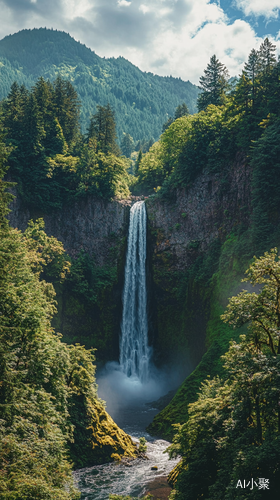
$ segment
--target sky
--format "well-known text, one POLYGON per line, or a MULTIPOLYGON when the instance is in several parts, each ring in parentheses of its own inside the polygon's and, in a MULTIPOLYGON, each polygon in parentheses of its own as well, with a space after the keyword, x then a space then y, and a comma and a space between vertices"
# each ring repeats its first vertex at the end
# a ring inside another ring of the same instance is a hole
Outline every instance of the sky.
POLYGON ((171 75, 197 84, 213 53, 227 67, 231 76, 238 76, 252 48, 258 48, 267 35, 276 46, 280 55, 280 0, 0 0, 1 23, 0 28, 0 39, 23 29, 45 27, 65 31, 103 57, 116 57, 123 56, 144 71, 148 71, 162 76, 171 75))

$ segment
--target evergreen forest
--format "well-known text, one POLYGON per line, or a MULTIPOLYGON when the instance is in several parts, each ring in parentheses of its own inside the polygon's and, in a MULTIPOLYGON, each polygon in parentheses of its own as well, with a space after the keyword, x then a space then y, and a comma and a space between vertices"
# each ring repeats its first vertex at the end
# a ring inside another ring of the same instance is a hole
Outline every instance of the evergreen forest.
POLYGON ((74 40, 70 35, 63 32, 40 28, 31 30, 23 30, 17 33, 6 37, 0 41, 0 99, 6 97, 14 80, 30 89, 40 77, 53 82, 58 76, 69 81, 74 86, 81 104, 80 122, 83 134, 85 133, 91 116, 96 113, 96 106, 110 104, 116 114, 118 143, 122 140, 124 134, 131 134, 136 145, 139 141, 157 140, 161 134, 162 125, 173 113, 175 108, 185 101, 191 113, 195 113, 198 88, 189 82, 184 82, 180 78, 162 77, 142 71, 122 57, 106 59, 100 57, 84 45, 74 40))
MULTIPOLYGON (((241 75, 231 84, 226 67, 213 55, 200 80, 200 89, 176 79, 145 74, 123 59, 103 60, 64 33, 40 29, 22 32, 0 41, 1 69, 4 90, 1 103, 0 180, 1 281, 0 348, 0 405, 1 461, 0 498, 4 500, 79 499, 79 493, 73 484, 71 469, 120 459, 122 455, 135 456, 137 452, 131 440, 110 418, 97 394, 94 351, 74 342, 64 342, 51 321, 56 309, 55 291, 67 285, 80 297, 84 294, 91 303, 102 302, 117 280, 117 270, 106 268, 98 269, 93 260, 81 252, 76 260, 69 258, 58 240, 46 234, 41 216, 89 197, 105 201, 129 199, 133 195, 147 196, 146 204, 163 203, 173 211, 184 191, 188 193, 204 173, 214 174, 221 184, 220 197, 228 195, 230 173, 239 158, 248 168, 250 205, 239 209, 245 215, 235 220, 230 232, 223 231, 203 250, 195 239, 189 246, 191 258, 187 272, 173 272, 168 253, 163 254, 160 267, 153 267, 155 288, 163 281, 164 290, 172 300, 163 308, 173 326, 172 339, 180 338, 176 328, 178 318, 191 305, 187 298, 199 296, 207 310, 206 351, 201 361, 180 387, 171 401, 155 418, 148 428, 149 432, 173 441, 168 450, 171 457, 180 457, 180 461, 168 477, 173 489, 169 500, 195 500, 276 499, 280 493, 280 298, 280 222, 280 62, 276 57, 276 48, 268 39, 250 53, 241 75), (34 217, 25 231, 12 228, 7 219, 13 188, 34 217), (35 34, 39 37, 38 52, 27 50, 35 34), (51 37, 56 37, 57 45, 49 50, 51 37), (116 436, 109 448, 106 435, 116 436), (26 53, 22 58, 22 48, 25 43, 26 53)), ((111 500, 130 498, 111 494, 111 500)), ((151 236, 160 244, 160 232, 151 236)), ((224 213, 225 218, 234 218, 234 214, 224 213)))

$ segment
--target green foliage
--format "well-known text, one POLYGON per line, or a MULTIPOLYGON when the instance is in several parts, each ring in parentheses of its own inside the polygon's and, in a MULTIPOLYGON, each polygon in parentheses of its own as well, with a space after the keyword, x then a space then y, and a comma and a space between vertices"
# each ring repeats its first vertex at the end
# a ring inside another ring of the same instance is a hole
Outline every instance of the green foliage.
POLYGON ((254 257, 254 261, 245 273, 249 276, 241 281, 249 281, 253 286, 260 285, 262 290, 258 293, 254 292, 250 294, 246 289, 235 297, 231 298, 222 319, 235 327, 239 327, 245 324, 249 324, 248 333, 247 338, 251 338, 256 347, 260 350, 267 346, 273 355, 280 354, 280 340, 278 332, 280 325, 280 306, 279 302, 280 286, 279 282, 280 270, 280 263, 277 256, 277 248, 265 253, 264 256, 259 258, 254 257))
POLYGON ((168 192, 176 187, 190 185, 204 169, 216 172, 220 171, 234 156, 236 152, 236 146, 234 142, 234 135, 239 123, 239 117, 229 115, 227 106, 221 107, 210 105, 207 110, 192 116, 184 116, 178 119, 169 126, 162 135, 160 141, 144 156, 139 169, 139 184, 149 188, 150 192, 158 186, 163 185, 160 196, 168 196, 168 192))
POLYGON ((225 92, 228 86, 228 80, 229 76, 226 67, 213 55, 210 59, 210 63, 208 64, 203 76, 199 80, 201 92, 198 97, 198 111, 206 110, 207 106, 212 105, 218 106, 224 103, 225 99, 225 92))
POLYGON ((97 111, 95 115, 91 118, 89 127, 88 132, 88 139, 93 139, 96 144, 96 152, 102 151, 106 156, 106 154, 111 153, 119 156, 119 149, 116 143, 116 126, 115 122, 114 113, 109 103, 105 107, 97 105, 97 111))
MULTIPOLYGON (((55 281, 63 279, 69 271, 69 263, 65 257, 61 243, 45 234, 43 221, 31 222, 24 233, 10 228, 4 218, 10 198, 4 194, 10 183, 3 183, 0 202, 1 209, 0 246, 0 434, 1 441, 0 454, 0 495, 3 500, 43 499, 62 500, 78 499, 80 495, 73 485, 71 458, 79 466, 113 460, 113 454, 135 456, 135 447, 129 437, 109 417, 97 395, 93 349, 87 350, 79 344, 69 346, 61 342, 60 334, 56 334, 51 326, 52 317, 56 310, 54 286, 43 279, 49 276, 55 281)), ((4 173, 5 151, 3 147, 0 168, 4 173)))
POLYGON ((184 116, 188 116, 190 113, 188 108, 185 102, 181 103, 183 104, 178 105, 175 111, 174 118, 175 120, 184 116))
POLYGON ((39 271, 34 272, 34 263, 42 266, 44 257, 34 258, 34 249, 30 252, 28 238, 16 230, 1 230, 0 275, 1 275, 0 306, 1 310, 0 323, 1 348, 0 353, 1 402, 0 409, 2 449, 0 457, 3 473, 0 486, 2 499, 19 498, 75 499, 79 496, 73 486, 70 463, 67 457, 67 442, 72 437, 72 427, 69 418, 67 402, 70 394, 66 379, 71 369, 68 349, 50 327, 50 320, 55 310, 53 286, 39 279, 39 271))
POLYGON ((52 84, 41 77, 29 93, 24 87, 19 88, 17 84, 13 84, 10 92, 3 104, 4 124, 6 128, 6 143, 12 145, 9 159, 12 178, 18 182, 18 191, 29 208, 45 212, 52 210, 72 201, 75 196, 90 194, 107 199, 118 197, 128 197, 129 191, 128 162, 120 157, 116 139, 114 115, 110 105, 98 107, 97 113, 92 117, 86 140, 82 138, 79 128, 79 104, 76 92, 70 82, 58 77, 52 84))
POLYGON ((105 267, 101 268, 96 266, 93 259, 86 253, 82 251, 77 258, 72 260, 71 273, 69 278, 69 282, 71 285, 72 292, 76 294, 85 301, 91 302, 91 304, 96 304, 101 292, 104 292, 105 289, 112 286, 116 281, 117 276, 115 267, 105 267))
POLYGON ((255 243, 261 251, 268 247, 275 238, 279 238, 278 234, 279 230, 277 227, 279 222, 280 210, 280 198, 279 194, 280 188, 279 183, 280 161, 280 120, 278 119, 267 125, 262 135, 253 145, 251 156, 251 164, 253 168, 252 186, 253 196, 253 219, 255 243))
POLYGON ((12 176, 18 183, 18 189, 23 199, 30 207, 42 210, 48 210, 59 207, 69 196, 75 192, 75 169, 78 159, 71 156, 71 148, 76 140, 78 133, 77 126, 79 113, 76 93, 71 84, 58 78, 52 85, 40 78, 34 88, 29 92, 23 87, 13 84, 11 90, 3 104, 4 125, 7 131, 6 143, 11 144, 13 148, 9 158, 12 176))
POLYGON ((76 196, 83 196, 90 194, 107 199, 111 199, 115 196, 118 198, 124 198, 128 197, 130 193, 129 188, 129 176, 127 170, 129 166, 126 159, 115 155, 111 153, 106 154, 102 151, 98 151, 94 142, 90 140, 88 145, 84 146, 81 153, 81 157, 78 168, 78 184, 76 190, 76 196))
POLYGON ((134 147, 134 143, 133 139, 130 134, 124 134, 121 143, 121 148, 122 154, 128 158, 130 158, 132 151, 133 153, 134 147))
POLYGON ((6 97, 13 82, 17 81, 19 85, 24 84, 28 88, 35 84, 37 78, 41 76, 45 79, 55 80, 59 75, 65 80, 69 80, 77 91, 81 105, 81 122, 83 134, 85 133, 91 116, 95 114, 97 105, 106 106, 108 102, 116 112, 117 134, 120 143, 124 133, 131 134, 135 141, 144 141, 152 137, 158 138, 161 132, 162 124, 178 105, 185 101, 192 114, 196 111, 196 101, 198 93, 198 88, 189 82, 184 82, 180 78, 166 77, 160 77, 151 73, 145 73, 122 57, 106 59, 100 57, 92 51, 63 32, 41 28, 32 30, 24 30, 0 40, 0 78, 1 84, 0 99, 6 97))
POLYGON ((140 437, 139 439, 139 443, 140 443, 138 447, 138 451, 143 453, 147 451, 147 448, 146 441, 145 437, 140 437))
POLYGON ((162 133, 176 120, 184 116, 188 116, 190 113, 188 108, 185 102, 181 104, 177 106, 177 107, 174 114, 174 118, 170 117, 168 119, 164 124, 162 128, 162 133))
POLYGON ((8 148, 5 143, 5 137, 2 120, 2 115, 0 115, 0 229, 4 230, 5 227, 7 227, 7 221, 6 216, 9 211, 8 206, 14 197, 11 194, 7 192, 7 189, 13 187, 14 184, 3 180, 3 178, 6 173, 8 169, 7 162, 8 157, 11 151, 11 148, 8 148))
POLYGON ((142 156, 142 150, 138 157, 139 161, 137 163, 138 187, 141 192, 147 192, 151 193, 153 189, 157 186, 162 185, 164 178, 164 172, 160 158, 161 146, 159 142, 156 142, 150 149, 147 153, 142 156))
POLYGON ((279 440, 280 427, 279 392, 280 388, 279 367, 279 355, 276 347, 279 341, 278 331, 280 278, 279 260, 275 249, 260 258, 256 258, 247 271, 247 278, 243 280, 262 287, 258 294, 244 291, 231 299, 222 320, 238 328, 245 324, 249 325, 248 334, 240 336, 240 343, 233 341, 227 353, 222 357, 226 376, 222 379, 216 377, 203 383, 197 401, 188 406, 188 421, 182 425, 177 426, 177 433, 169 450, 172 456, 181 455, 182 461, 175 487, 173 499, 184 500, 202 497, 211 500, 223 498, 231 500, 233 488, 236 498, 262 498, 262 492, 258 489, 237 489, 238 481, 263 478, 269 478, 269 489, 266 493, 268 498, 274 498, 278 489, 277 481, 280 467, 279 440), (203 482, 199 479, 203 474, 203 482))
POLYGON ((63 281, 68 273, 70 272, 70 262, 66 258, 64 249, 62 243, 52 236, 47 236, 44 230, 45 224, 43 219, 39 219, 36 221, 29 221, 27 229, 25 230, 23 234, 28 251, 29 257, 33 272, 35 272, 39 277, 42 273, 43 277, 54 282, 57 281, 63 281))

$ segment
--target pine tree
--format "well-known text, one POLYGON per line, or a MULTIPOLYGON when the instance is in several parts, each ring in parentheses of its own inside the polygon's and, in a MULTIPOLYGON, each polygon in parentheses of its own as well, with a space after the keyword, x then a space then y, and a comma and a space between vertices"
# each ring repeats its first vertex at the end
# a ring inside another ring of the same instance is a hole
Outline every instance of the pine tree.
POLYGON ((111 153, 119 155, 119 149, 116 142, 116 126, 114 113, 109 103, 105 106, 97 106, 97 111, 95 115, 91 118, 87 136, 88 136, 88 139, 95 138, 97 142, 97 152, 101 151, 106 154, 111 153))
POLYGON ((21 137, 22 124, 24 113, 24 107, 26 103, 27 99, 28 92, 24 86, 19 87, 19 85, 15 82, 14 82, 8 95, 6 100, 3 105, 4 115, 4 125, 7 130, 9 134, 9 138, 16 147, 20 141, 21 137))
POLYGON ((138 154, 137 159, 135 163, 135 175, 137 176, 139 171, 139 167, 141 163, 143 155, 142 150, 140 149, 138 154))
POLYGON ((162 129, 162 134, 173 122, 174 121, 172 117, 169 117, 165 123, 163 124, 162 129))
POLYGON ((188 116, 190 113, 188 108, 185 102, 181 103, 183 104, 178 105, 175 111, 174 118, 175 120, 184 116, 188 116))
POLYGON ((54 83, 55 104, 56 112, 56 116, 62 128, 64 137, 69 146, 73 144, 79 132, 79 123, 80 105, 77 92, 69 81, 62 79, 59 75, 54 83))
POLYGON ((130 134, 124 133, 121 143, 121 148, 122 154, 128 158, 130 158, 132 152, 134 147, 134 143, 133 139, 130 134))
POLYGON ((0 114, 0 232, 7 230, 8 224, 6 217, 9 211, 8 205, 12 200, 13 196, 7 192, 7 188, 13 187, 13 184, 9 182, 3 180, 4 177, 8 170, 7 161, 11 148, 8 148, 5 143, 5 131, 3 125, 3 120, 0 114))
POLYGON ((244 74, 247 80, 251 81, 251 90, 252 108, 254 109, 255 104, 256 90, 256 78, 260 70, 260 56, 259 52, 254 49, 252 49, 247 62, 244 67, 244 74))
POLYGON ((267 37, 261 45, 259 50, 260 66, 260 90, 258 93, 258 101, 259 115, 262 117, 267 116, 269 112, 275 113, 276 109, 278 108, 277 104, 271 106, 272 96, 275 91, 275 83, 277 88, 279 86, 278 71, 274 69, 277 68, 276 58, 275 56, 276 46, 271 43, 267 37))
POLYGON ((276 46, 272 44, 272 41, 271 43, 267 37, 261 45, 259 51, 260 68, 263 72, 267 73, 270 72, 275 65, 276 63, 275 50, 276 52, 276 46))
POLYGON ((223 104, 225 96, 225 92, 227 88, 228 84, 228 72, 225 66, 213 55, 210 59, 210 63, 208 64, 203 76, 199 79, 200 87, 202 91, 198 98, 198 110, 201 111, 206 109, 208 105, 213 104, 217 106, 223 104))

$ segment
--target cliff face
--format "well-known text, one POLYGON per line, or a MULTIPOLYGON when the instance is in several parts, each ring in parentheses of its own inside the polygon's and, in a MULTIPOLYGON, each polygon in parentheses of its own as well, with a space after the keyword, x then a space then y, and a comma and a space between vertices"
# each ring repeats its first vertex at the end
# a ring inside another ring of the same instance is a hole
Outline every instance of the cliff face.
POLYGON ((147 207, 150 229, 157 237, 153 239, 152 246, 155 261, 160 258, 160 254, 169 252, 173 269, 182 270, 187 269, 193 261, 198 252, 201 253, 206 251, 211 243, 217 238, 223 240, 237 225, 242 224, 248 225, 250 216, 250 171, 243 158, 240 154, 234 162, 223 175, 206 173, 198 177, 189 189, 178 189, 174 200, 168 201, 150 198, 147 202, 147 207))
POLYGON ((211 288, 194 277, 198 272, 199 266, 203 267, 206 258, 213 263, 213 269, 219 258, 221 246, 229 234, 241 227, 248 227, 251 213, 250 170, 241 154, 235 160, 222 174, 204 173, 187 189, 178 189, 173 199, 167 200, 151 196, 146 203, 148 216, 149 232, 150 269, 152 289, 151 321, 156 358, 159 363, 171 363, 177 365, 181 376, 185 376, 192 371, 206 351, 205 338, 207 325, 211 312, 211 288))
MULTIPOLYGON (((33 213, 23 206, 19 197, 15 198, 10 206, 11 210, 9 217, 11 225, 25 231, 29 219, 43 217, 45 222, 45 229, 47 234, 55 237, 62 242, 66 251, 70 256, 75 258, 79 253, 82 250, 94 257, 95 263, 99 266, 103 266, 109 263, 112 264, 112 250, 117 245, 119 240, 126 236, 128 227, 129 217, 130 201, 120 201, 106 202, 89 196, 85 199, 79 200, 72 204, 50 214, 33 213)), ((117 264, 117 254, 113 259, 114 263, 117 264)))
POLYGON ((120 201, 106 202, 89 196, 85 199, 77 201, 70 206, 66 206, 61 210, 50 214, 32 213, 22 205, 19 197, 13 200, 9 217, 12 226, 25 231, 29 219, 44 218, 46 233, 55 237, 62 242, 66 251, 73 260, 72 271, 76 262, 80 262, 74 273, 63 283, 54 283, 57 295, 57 307, 58 313, 54 316, 53 325, 55 329, 63 334, 63 340, 70 343, 78 342, 87 347, 93 347, 97 349, 96 356, 97 362, 118 359, 119 340, 119 333, 122 305, 121 299, 122 295, 126 242, 129 220, 129 213, 131 201, 120 201), (80 259, 82 250, 87 259, 80 259))

